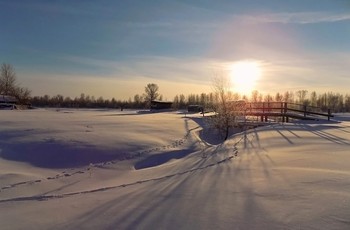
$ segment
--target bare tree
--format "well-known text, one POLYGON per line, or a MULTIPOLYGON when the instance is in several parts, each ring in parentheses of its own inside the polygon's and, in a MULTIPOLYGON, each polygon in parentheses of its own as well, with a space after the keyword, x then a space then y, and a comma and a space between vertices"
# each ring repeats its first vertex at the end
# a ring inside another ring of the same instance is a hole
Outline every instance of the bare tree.
POLYGON ((283 100, 286 102, 293 102, 294 100, 294 93, 292 92, 287 91, 284 93, 283 100))
POLYGON ((252 91, 251 96, 251 101, 254 102, 258 102, 258 100, 259 92, 257 90, 253 90, 255 91, 252 91))
POLYGON ((275 101, 278 102, 282 102, 283 100, 283 98, 282 93, 281 95, 278 91, 275 96, 275 101))
POLYGON ((22 87, 17 83, 16 76, 13 66, 9 64, 3 63, 0 68, 0 94, 10 95, 16 97, 21 104, 25 104, 29 103, 31 91, 29 89, 22 87))
POLYGON ((13 95, 16 89, 16 77, 14 69, 10 64, 3 63, 1 66, 0 71, 0 94, 11 95, 13 95))
POLYGON ((158 85, 153 83, 149 83, 145 88, 145 92, 144 96, 145 100, 148 104, 149 106, 151 102, 151 101, 156 100, 160 95, 158 91, 159 91, 159 89, 158 85))
POLYGON ((137 108, 143 108, 144 106, 143 100, 144 102, 144 100, 142 95, 137 94, 135 95, 134 96, 134 107, 137 108))
POLYGON ((13 95, 18 99, 20 104, 29 104, 30 102, 31 95, 31 91, 27 88, 23 87, 16 87, 16 88, 13 95))
POLYGON ((264 96, 264 100, 265 102, 269 102, 273 101, 273 98, 269 93, 264 96))
POLYGON ((299 90, 295 93, 297 93, 298 101, 298 103, 305 103, 306 97, 308 93, 308 91, 306 90, 299 90))
POLYGON ((314 90, 312 93, 311 91, 310 100, 311 106, 317 106, 317 94, 314 90))

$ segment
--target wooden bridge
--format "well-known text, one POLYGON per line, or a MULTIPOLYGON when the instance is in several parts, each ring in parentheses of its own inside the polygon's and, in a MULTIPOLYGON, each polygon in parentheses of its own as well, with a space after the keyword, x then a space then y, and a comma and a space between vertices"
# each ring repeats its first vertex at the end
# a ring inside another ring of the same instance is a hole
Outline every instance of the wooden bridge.
POLYGON ((329 121, 332 116, 330 108, 326 112, 322 111, 320 107, 309 106, 300 104, 283 102, 244 102, 242 105, 242 102, 238 102, 239 106, 237 108, 237 101, 235 106, 238 110, 239 115, 244 116, 248 119, 252 117, 257 117, 262 122, 267 122, 271 118, 278 119, 283 122, 289 122, 290 119, 315 120, 327 118, 329 121))

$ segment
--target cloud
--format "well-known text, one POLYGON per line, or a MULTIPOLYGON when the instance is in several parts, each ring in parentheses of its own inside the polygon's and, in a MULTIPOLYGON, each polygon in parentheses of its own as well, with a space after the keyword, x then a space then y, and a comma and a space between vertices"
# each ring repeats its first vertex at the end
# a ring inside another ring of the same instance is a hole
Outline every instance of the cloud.
POLYGON ((312 24, 316 23, 335 22, 350 20, 350 13, 344 13, 322 12, 281 12, 283 13, 278 13, 262 14, 253 16, 249 15, 242 15, 240 18, 251 22, 270 23, 301 24, 312 24))
POLYGON ((164 56, 133 56, 119 61, 98 59, 75 56, 66 56, 60 58, 73 64, 77 64, 86 66, 90 69, 100 69, 100 71, 94 71, 99 72, 106 77, 119 79, 144 77, 157 80, 180 81, 189 83, 206 84, 210 82, 212 75, 214 69, 221 68, 221 61, 210 59, 195 57, 180 58, 164 56))
POLYGON ((87 8, 81 5, 67 4, 59 4, 51 2, 47 2, 43 1, 37 2, 34 1, 22 2, 9 1, 4 3, 4 2, 0 3, 2 5, 5 7, 13 7, 13 8, 25 10, 34 11, 41 13, 50 14, 57 14, 78 15, 92 15, 94 14, 92 10, 88 10, 87 8))

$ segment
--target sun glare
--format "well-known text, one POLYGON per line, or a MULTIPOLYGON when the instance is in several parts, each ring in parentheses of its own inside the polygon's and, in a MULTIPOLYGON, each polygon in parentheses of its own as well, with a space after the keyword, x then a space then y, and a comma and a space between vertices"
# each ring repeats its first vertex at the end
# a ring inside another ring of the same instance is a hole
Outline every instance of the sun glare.
POLYGON ((261 76, 261 68, 259 63, 255 61, 241 61, 234 63, 230 68, 230 75, 233 89, 237 92, 243 94, 248 94, 252 91, 254 90, 257 81, 261 76))

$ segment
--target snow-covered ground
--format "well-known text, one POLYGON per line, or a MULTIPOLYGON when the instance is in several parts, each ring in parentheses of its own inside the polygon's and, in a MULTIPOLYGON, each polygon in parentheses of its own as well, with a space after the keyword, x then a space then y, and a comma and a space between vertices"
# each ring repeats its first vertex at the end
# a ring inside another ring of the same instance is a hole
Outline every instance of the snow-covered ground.
POLYGON ((173 112, 161 113, 152 113, 132 111, 96 110, 49 110, 42 109, 23 111, 0 111, 0 229, 350 229, 350 114, 338 114, 334 121, 302 122, 269 125, 231 136, 227 142, 219 143, 216 134, 207 130, 206 121, 199 115, 191 115, 173 112))

